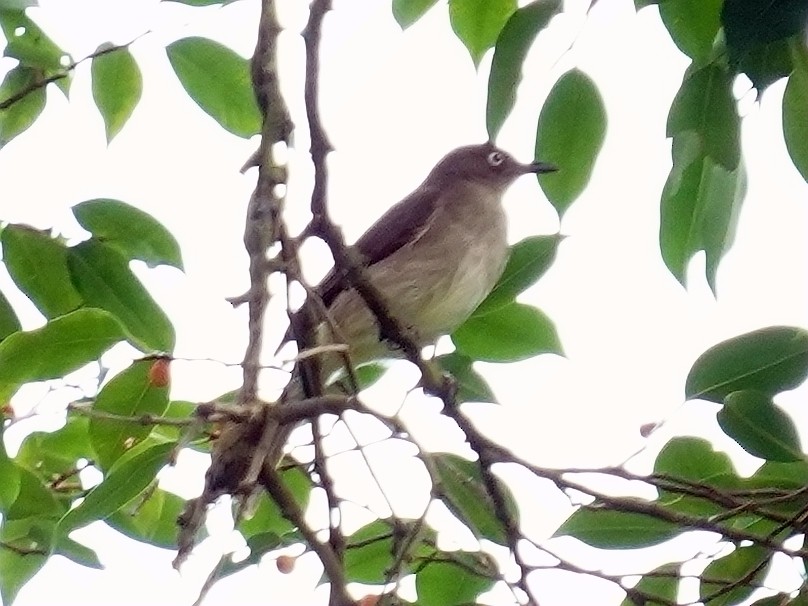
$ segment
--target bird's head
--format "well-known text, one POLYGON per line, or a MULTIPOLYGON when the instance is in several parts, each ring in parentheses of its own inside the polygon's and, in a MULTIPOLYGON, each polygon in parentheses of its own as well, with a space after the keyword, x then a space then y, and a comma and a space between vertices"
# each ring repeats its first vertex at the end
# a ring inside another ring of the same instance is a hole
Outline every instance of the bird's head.
POLYGON ((490 142, 482 144, 461 147, 454 150, 441 159, 429 175, 428 180, 439 186, 450 182, 463 180, 489 186, 502 192, 515 181, 519 176, 532 173, 537 174, 552 172, 558 169, 553 165, 537 161, 527 164, 519 162, 508 153, 500 149, 490 142))

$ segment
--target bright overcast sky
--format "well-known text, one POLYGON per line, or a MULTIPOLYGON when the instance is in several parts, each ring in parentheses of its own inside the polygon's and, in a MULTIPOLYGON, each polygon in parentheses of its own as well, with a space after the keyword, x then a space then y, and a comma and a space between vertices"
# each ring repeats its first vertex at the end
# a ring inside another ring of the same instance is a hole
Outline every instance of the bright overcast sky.
MULTIPOLYGON (((536 42, 526 66, 518 103, 498 142, 518 157, 530 160, 540 105, 557 77, 573 66, 588 72, 603 93, 609 120, 607 138, 590 187, 566 215, 558 260, 546 277, 524 297, 555 319, 568 358, 545 356, 517 364, 483 368, 503 406, 476 406, 475 418, 520 454, 547 466, 616 464, 647 445, 652 454, 674 432, 714 436, 714 406, 703 403, 682 405, 685 374, 696 357, 716 341, 769 324, 808 325, 808 187, 790 163, 782 139, 779 111, 784 82, 772 85, 759 105, 744 99, 744 152, 749 172, 749 191, 734 247, 719 269, 717 302, 705 283, 701 256, 692 265, 688 292, 666 271, 657 246, 659 196, 671 162, 664 120, 687 63, 670 40, 652 8, 635 15, 631 1, 600 2, 584 20, 585 0, 567 1, 567 9, 536 42), (647 443, 637 432, 641 424, 666 419, 669 423, 647 443)), ((144 0, 41 0, 42 9, 29 14, 77 59, 108 39, 121 44, 153 29, 131 47, 144 75, 144 96, 130 122, 108 148, 89 93, 89 63, 77 68, 69 104, 56 89, 49 90, 47 108, 35 126, 0 152, 0 218, 57 229, 68 237, 82 237, 68 210, 73 204, 96 197, 118 198, 152 213, 180 238, 187 275, 169 268, 139 272, 178 327, 177 357, 239 361, 245 344, 245 315, 223 301, 247 288, 246 257, 241 244, 244 210, 256 175, 237 172, 256 145, 227 134, 186 97, 171 70, 162 47, 175 39, 192 35, 213 36, 248 57, 254 44, 259 2, 247 0, 222 8, 196 9, 144 0)), ((330 206, 353 241, 385 209, 417 186, 435 162, 452 147, 485 140, 484 118, 487 60, 477 74, 464 47, 452 36, 444 3, 403 34, 392 18, 388 0, 342 0, 327 17, 322 47, 322 117, 336 151, 331 156, 330 206)), ((213 549, 201 549, 179 576, 169 566, 174 554, 134 543, 99 525, 74 534, 96 550, 107 569, 99 573, 55 557, 21 593, 16 605, 65 604, 190 604, 213 560, 213 549)), ((283 1, 282 80, 297 126, 289 189, 290 222, 299 228, 305 220, 311 172, 307 159, 307 131, 302 111, 302 41, 297 34, 306 19, 298 0, 283 1)), ((256 603, 308 604, 319 575, 280 577, 271 563, 219 584, 205 604, 256 603)), ((512 240, 560 229, 555 214, 532 179, 522 179, 507 197, 512 240)), ((202 401, 238 386, 238 371, 215 363, 176 362, 174 398, 202 401)), ((549 535, 565 514, 528 492, 523 502, 535 516, 523 515, 526 530, 533 539, 549 535)), ((201 491, 203 466, 192 456, 189 463, 166 479, 187 497, 201 491)), ((544 605, 569 604, 572 577, 564 576, 538 590, 544 605)), ((323 248, 310 248, 308 273, 314 280, 328 268, 323 248)), ((405 370, 388 381, 397 394, 413 384, 413 374, 405 370)), ((799 398, 793 392, 777 399, 793 413, 799 398)), ((267 388, 280 388, 284 375, 268 376, 267 388)), ((740 450, 725 439, 718 444, 736 454, 740 450)), ((0 72, 14 63, 0 58, 0 72)))

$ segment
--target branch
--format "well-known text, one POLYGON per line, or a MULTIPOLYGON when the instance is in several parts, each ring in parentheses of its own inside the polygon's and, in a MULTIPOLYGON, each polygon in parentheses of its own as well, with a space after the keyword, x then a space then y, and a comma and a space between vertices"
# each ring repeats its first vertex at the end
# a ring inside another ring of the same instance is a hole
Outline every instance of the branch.
POLYGON ((343 572, 341 560, 330 546, 319 541, 314 530, 307 524, 304 515, 293 496, 280 479, 277 470, 268 466, 264 466, 259 476, 259 482, 278 505, 283 516, 299 529, 307 543, 318 556, 331 583, 331 595, 330 606, 354 606, 354 602, 347 593, 346 582, 343 572))

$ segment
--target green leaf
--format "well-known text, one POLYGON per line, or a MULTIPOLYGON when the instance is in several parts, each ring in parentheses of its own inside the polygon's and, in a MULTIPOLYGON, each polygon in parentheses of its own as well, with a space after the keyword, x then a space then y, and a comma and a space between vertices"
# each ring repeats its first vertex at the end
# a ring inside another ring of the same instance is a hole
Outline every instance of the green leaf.
POLYGON ((477 596, 493 587, 495 579, 477 575, 467 568, 454 563, 441 561, 428 563, 416 576, 416 588, 419 606, 455 606, 461 604, 476 603, 477 596))
POLYGON ((667 0, 659 3, 659 10, 660 16, 674 42, 681 51, 697 62, 701 63, 707 60, 713 48, 713 44, 720 27, 720 16, 723 0, 701 0, 697 3, 690 0, 667 0))
POLYGON ((344 558, 344 567, 347 581, 374 584, 384 583, 387 572, 393 563, 394 554, 393 531, 391 521, 379 519, 355 531, 346 541, 347 545, 344 558))
MULTIPOLYGON (((5 56, 18 59, 22 65, 44 71, 46 76, 63 71, 64 67, 71 62, 70 57, 43 32, 41 28, 26 15, 24 10, 0 10, 0 24, 7 42, 4 53, 5 56)), ((0 95, 0 99, 5 98, 0 95)))
POLYGON ((17 316, 5 295, 0 291, 0 342, 9 335, 20 330, 21 330, 21 325, 17 316))
MULTIPOLYGON (((122 128, 130 117, 141 97, 142 91, 142 78, 140 70, 128 48, 118 48, 112 51, 100 54, 93 58, 91 66, 92 88, 93 98, 104 120, 107 142, 109 143, 122 128)), ((112 47, 109 42, 100 46, 96 53, 112 47)))
POLYGON ((657 545, 682 533, 684 529, 670 522, 648 515, 627 511, 618 511, 592 505, 583 507, 574 512, 554 534, 554 536, 571 536, 591 546, 604 549, 631 549, 657 545))
POLYGON ((14 502, 4 515, 7 520, 16 520, 35 517, 40 518, 47 518, 55 521, 64 514, 66 508, 42 482, 33 472, 23 467, 17 466, 20 481, 18 495, 14 502))
MULTIPOLYGON (((160 417, 166 419, 183 419, 188 420, 194 415, 197 405, 188 401, 170 401, 160 417)), ((179 441, 186 428, 184 427, 165 425, 155 425, 151 431, 151 435, 155 437, 160 441, 179 441)), ((199 444, 191 444, 190 447, 198 450, 203 445, 199 444)), ((206 447, 209 442, 206 438, 204 444, 206 447)), ((208 448, 203 451, 209 452, 208 448)))
POLYGON ((804 459, 796 462, 786 463, 774 461, 767 461, 750 477, 744 480, 739 488, 751 490, 765 490, 778 489, 791 495, 786 498, 779 498, 766 504, 766 508, 787 516, 797 516, 803 513, 808 502, 808 498, 803 489, 808 483, 808 464, 804 459))
POLYGON ((89 432, 89 419, 83 416, 69 415, 64 426, 57 430, 49 432, 40 431, 29 434, 24 440, 16 457, 16 461, 34 472, 46 481, 50 481, 53 477, 69 473, 75 470, 77 462, 81 459, 94 460, 95 454, 90 443, 89 432))
POLYGON ((731 393, 725 398, 724 406, 717 414, 718 423, 724 432, 751 454, 764 459, 783 462, 790 462, 802 460, 804 456, 801 450, 799 435, 792 419, 773 403, 770 396, 754 390, 744 390, 731 393))
POLYGON ((63 243, 46 233, 25 225, 10 224, 4 228, 0 237, 2 243, 4 262, 12 278, 20 289, 46 317, 52 318, 66 314, 82 306, 82 298, 73 286, 67 266, 68 249, 63 243))
POLYGON ((20 473, 15 462, 8 457, 3 438, 3 424, 0 422, 0 514, 4 514, 17 498, 19 494, 21 482, 20 473))
POLYGON ((808 52, 801 43, 793 45, 794 69, 788 80, 783 99, 782 110, 783 133, 787 149, 794 165, 806 181, 808 181, 808 52))
POLYGON ((712 347, 699 357, 693 365, 687 378, 685 390, 687 399, 701 399, 721 403, 732 392, 750 389, 759 391, 769 396, 797 387, 808 376, 808 331, 794 327, 776 326, 761 329, 735 337, 712 347))
POLYGON ((654 465, 654 474, 662 474, 688 481, 703 483, 712 477, 735 472, 731 459, 724 453, 715 451, 711 443, 703 438, 688 437, 674 437, 664 446, 657 456, 654 465))
POLYGON ((146 490, 154 480, 157 474, 168 462, 169 456, 176 445, 175 443, 163 443, 152 445, 145 442, 145 447, 132 449, 117 461, 101 483, 92 489, 78 506, 66 513, 59 522, 57 531, 61 535, 67 535, 70 531, 98 520, 104 520, 110 516, 146 490))
POLYGON ((544 353, 563 354, 555 327, 551 320, 537 308, 514 302, 484 315, 471 317, 454 332, 451 337, 457 351, 475 360, 494 362, 511 362, 525 359, 544 353))
POLYGON ((457 352, 439 356, 435 359, 442 369, 452 375, 457 384, 456 399, 458 403, 469 402, 485 402, 496 403, 496 398, 488 384, 482 376, 474 370, 472 359, 457 352))
MULTIPOLYGON (((44 87, 32 88, 22 97, 4 109, 0 109, 0 149, 31 126, 44 109, 46 102, 46 95, 44 87)), ((36 71, 32 68, 20 65, 7 72, 0 86, 0 105, 20 93, 27 90, 37 81, 36 71)))
POLYGON ((514 106, 516 97, 516 91, 522 75, 522 65, 532 44, 539 32, 547 26, 552 18, 561 11, 562 5, 561 0, 537 0, 515 11, 505 24, 497 39, 488 82, 488 93, 486 115, 487 132, 491 141, 495 140, 501 128, 514 106))
POLYGON ((120 324, 111 314, 99 309, 81 309, 50 321, 38 330, 13 333, 0 344, 0 395, 7 395, 17 386, 23 383, 59 378, 97 359, 114 344, 127 338, 120 324))
POLYGON ((0 528, 0 543, 13 546, 23 550, 31 550, 31 553, 23 553, 4 547, 0 544, 0 569, 2 573, 0 577, 0 598, 3 604, 11 606, 19 591, 45 564, 51 549, 54 523, 52 521, 32 518, 22 520, 14 521, 4 519, 0 528))
POLYGON ((751 477, 747 479, 752 487, 758 488, 765 487, 776 487, 790 490, 802 488, 808 485, 808 462, 801 460, 797 462, 785 463, 773 461, 766 461, 751 477))
POLYGON ((718 267, 721 259, 731 246, 734 240, 738 218, 746 192, 746 172, 742 162, 733 172, 728 172, 704 153, 699 137, 694 132, 684 132, 674 137, 672 150, 673 166, 664 187, 661 200, 660 245, 662 256, 669 270, 681 283, 685 283, 687 265, 695 253, 704 249, 706 256, 706 275, 711 288, 715 293, 718 267))
POLYGON ((695 132, 700 138, 704 153, 726 170, 732 172, 738 167, 740 160, 740 122, 732 93, 732 75, 714 63, 698 69, 689 69, 686 73, 682 84, 671 106, 667 122, 667 137, 673 137, 687 131, 695 132))
POLYGON ((767 575, 771 562, 772 553, 767 548, 757 545, 739 546, 730 554, 714 561, 708 565, 700 576, 705 579, 718 582, 709 582, 701 581, 700 586, 700 598, 711 606, 729 606, 742 603, 756 590, 756 585, 767 575), (734 589, 705 601, 708 597, 725 588, 728 584, 735 584, 734 589), (745 576, 758 569, 750 579, 745 576))
POLYGON ((104 309, 119 319, 132 337, 133 344, 144 351, 156 351, 169 352, 173 349, 175 341, 174 328, 165 313, 158 305, 130 269, 126 258, 115 248, 93 238, 69 249, 68 264, 74 283, 87 305, 104 309))
POLYGON ((747 52, 736 58, 731 64, 736 72, 746 74, 755 88, 760 92, 781 78, 788 76, 793 68, 791 54, 789 48, 789 40, 778 40, 768 43, 755 45, 747 52))
MULTIPOLYGON (((153 360, 139 360, 111 379, 97 395, 93 410, 136 418, 149 414, 159 416, 165 411, 168 405, 168 386, 159 387, 152 384, 149 376, 153 360)), ((97 462, 103 470, 107 470, 127 451, 139 443, 151 433, 152 426, 139 424, 135 422, 116 421, 100 418, 91 418, 89 426, 90 441, 97 456, 97 462)))
MULTIPOLYGON (((737 475, 730 459, 725 453, 716 452, 708 440, 692 437, 675 437, 666 444, 658 455, 654 465, 654 475, 664 476, 674 484, 686 487, 688 483, 695 483, 719 489, 739 488, 743 481, 737 475)), ((722 511, 722 507, 709 499, 699 498, 675 489, 669 490, 660 489, 659 501, 669 509, 694 515, 707 516, 716 514, 722 511)))
POLYGON ((53 549, 54 554, 61 555, 82 566, 100 570, 105 569, 94 550, 65 536, 57 537, 57 542, 53 549))
MULTIPOLYGON (((479 538, 484 538, 500 544, 506 544, 505 530, 483 481, 478 462, 469 461, 456 455, 445 453, 436 453, 430 456, 438 475, 439 485, 435 488, 448 508, 479 538)), ((507 487, 500 482, 499 485, 505 496, 507 508, 510 515, 518 525, 519 513, 516 503, 507 487)))
POLYGON ((418 20, 432 7, 437 3, 437 0, 392 0, 392 12, 396 21, 403 30, 407 28, 418 20))
POLYGON ((478 66, 485 52, 494 45, 505 24, 517 8, 517 0, 449 0, 449 13, 452 29, 468 50, 475 65, 478 66))
POLYGON ((521 293, 539 280, 554 262, 559 244, 563 238, 560 234, 529 237, 511 246, 508 260, 502 275, 490 294, 474 311, 473 316, 483 315, 500 308, 510 303, 521 293))
MULTIPOLYGON (((244 536, 248 537, 269 531, 279 536, 291 533, 295 528, 282 514, 278 505, 263 492, 257 497, 256 506, 250 517, 242 519, 237 528, 244 536)), ((281 472, 280 477, 286 488, 290 491, 299 507, 304 511, 307 506, 311 495, 312 487, 311 480, 301 469, 294 467, 281 472)))
POLYGON ((122 201, 110 199, 93 199, 74 205, 72 211, 78 223, 98 240, 117 249, 129 260, 135 259, 143 261, 151 268, 163 264, 182 270, 183 266, 179 245, 175 237, 151 215, 122 201))
POLYGON ((564 74, 555 84, 541 110, 538 122, 535 147, 535 158, 558 165, 559 171, 539 176, 539 184, 561 217, 577 197, 583 192, 590 178, 605 137, 607 120, 603 102, 595 83, 582 71, 575 69, 564 74))
POLYGON ((163 490, 159 488, 149 491, 147 498, 137 497, 123 507, 106 518, 105 522, 113 528, 132 539, 165 549, 176 549, 178 528, 177 520, 185 506, 185 501, 177 495, 163 490))
POLYGON ((808 22, 808 5, 802 0, 773 0, 769 2, 752 2, 748 0, 725 0, 721 14, 721 20, 724 30, 731 63, 757 45, 784 39, 804 31, 806 22, 808 22))
POLYGON ((248 138, 260 132, 262 119, 253 93, 248 60, 215 41, 199 37, 190 37, 175 41, 166 47, 169 60, 176 74, 186 91, 199 107, 218 122, 226 130, 238 136, 248 138))
POLYGON ((667 604, 676 603, 680 578, 680 564, 664 564, 642 578, 633 588, 631 592, 627 592, 627 596, 620 606, 636 606, 640 603, 644 606, 661 606, 667 604), (630 595, 636 595, 638 600, 632 600, 630 595), (658 602, 652 598, 659 598, 658 602))

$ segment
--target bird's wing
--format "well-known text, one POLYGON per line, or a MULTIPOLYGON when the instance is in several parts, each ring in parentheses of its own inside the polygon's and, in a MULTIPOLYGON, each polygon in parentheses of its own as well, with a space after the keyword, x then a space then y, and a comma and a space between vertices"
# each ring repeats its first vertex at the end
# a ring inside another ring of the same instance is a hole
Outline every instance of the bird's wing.
MULTIPOLYGON (((435 188, 422 187, 412 194, 392 207, 359 238, 353 247, 359 254, 364 267, 372 266, 393 254, 403 246, 417 240, 430 223, 435 212, 439 191, 435 188)), ((330 306, 333 301, 347 286, 344 276, 332 269, 316 288, 326 306, 330 306)))
MULTIPOLYGON (((369 267, 388 257, 405 245, 418 239, 430 223, 437 207, 437 202, 440 191, 436 188, 423 186, 392 207, 364 233, 354 245, 354 249, 358 251, 364 267, 369 267)), ((348 286, 343 274, 332 269, 318 285, 315 290, 326 306, 330 306, 333 302, 348 286)), ((281 346, 294 337, 290 326, 283 339, 281 346)))

